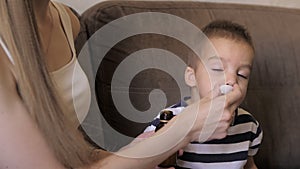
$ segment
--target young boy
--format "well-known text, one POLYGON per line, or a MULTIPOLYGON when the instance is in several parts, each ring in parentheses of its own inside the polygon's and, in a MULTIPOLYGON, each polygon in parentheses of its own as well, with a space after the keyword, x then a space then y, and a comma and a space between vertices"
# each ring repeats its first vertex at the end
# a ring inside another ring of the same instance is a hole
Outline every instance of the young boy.
MULTIPOLYGON (((217 56, 211 52, 204 52, 205 57, 200 59, 196 56, 189 57, 188 62, 188 66, 185 72, 185 82, 191 89, 191 99, 183 101, 168 108, 166 110, 172 111, 174 115, 180 113, 186 106, 207 95, 212 89, 213 83, 221 79, 228 85, 232 86, 237 83, 241 89, 243 97, 238 104, 240 104, 245 98, 254 56, 254 47, 250 36, 246 29, 240 25, 227 21, 214 21, 204 27, 203 32, 208 38, 218 54, 217 56)), ((238 169, 245 168, 253 169, 257 168, 254 162, 253 157, 257 152, 262 139, 262 131, 258 123, 251 114, 240 108, 239 107, 233 120, 232 126, 229 127, 227 136, 223 139, 207 141, 203 143, 195 142, 190 143, 184 150, 183 155, 178 157, 176 168, 211 169, 238 169)), ((158 125, 159 115, 144 132, 153 131, 158 125)))

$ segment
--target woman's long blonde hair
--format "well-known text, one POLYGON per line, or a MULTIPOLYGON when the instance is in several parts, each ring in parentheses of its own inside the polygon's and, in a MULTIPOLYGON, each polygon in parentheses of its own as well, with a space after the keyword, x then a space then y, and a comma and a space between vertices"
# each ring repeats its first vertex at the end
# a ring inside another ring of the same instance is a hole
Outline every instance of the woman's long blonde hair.
POLYGON ((55 89, 48 72, 40 43, 35 16, 33 9, 32 0, 0 0, 0 16, 1 20, 0 31, 0 35, 5 42, 14 59, 15 65, 17 85, 19 90, 20 95, 32 119, 37 123, 38 127, 52 149, 58 159, 62 164, 68 168, 74 168, 89 164, 91 163, 90 157, 92 149, 84 140, 82 136, 71 124, 65 116, 65 111, 67 111, 62 101, 58 95, 55 89))

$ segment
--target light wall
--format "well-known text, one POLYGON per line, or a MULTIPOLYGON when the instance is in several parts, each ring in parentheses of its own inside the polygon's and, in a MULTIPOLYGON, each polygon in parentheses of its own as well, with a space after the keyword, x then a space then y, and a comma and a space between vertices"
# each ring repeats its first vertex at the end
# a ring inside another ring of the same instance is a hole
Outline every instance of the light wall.
MULTIPOLYGON (((194 0, 196 1, 215 2, 231 3, 250 4, 264 5, 271 6, 277 6, 291 8, 300 8, 300 0, 194 0)), ((55 0, 61 2, 62 2, 72 7, 77 10, 77 12, 81 13, 93 5, 100 2, 105 1, 103 0, 55 0)), ((182 1, 190 1, 192 0, 180 0, 182 1)))

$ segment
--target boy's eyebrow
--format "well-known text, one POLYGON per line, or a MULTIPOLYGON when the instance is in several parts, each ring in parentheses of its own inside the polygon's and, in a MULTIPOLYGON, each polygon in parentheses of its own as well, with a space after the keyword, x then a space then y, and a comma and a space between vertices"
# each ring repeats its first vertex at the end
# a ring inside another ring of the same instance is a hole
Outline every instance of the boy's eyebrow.
POLYGON ((214 59, 221 60, 223 59, 216 55, 209 57, 208 60, 213 60, 214 59))
POLYGON ((214 56, 208 57, 209 58, 205 61, 209 62, 210 61, 216 60, 217 61, 221 61, 222 63, 223 59, 222 58, 216 55, 212 55, 214 56))
MULTIPOLYGON (((221 61, 224 59, 216 55, 215 55, 210 57, 209 56, 208 61, 216 59, 221 61)), ((252 69, 252 65, 250 64, 244 64, 240 67, 245 67, 250 69, 251 71, 252 69)))

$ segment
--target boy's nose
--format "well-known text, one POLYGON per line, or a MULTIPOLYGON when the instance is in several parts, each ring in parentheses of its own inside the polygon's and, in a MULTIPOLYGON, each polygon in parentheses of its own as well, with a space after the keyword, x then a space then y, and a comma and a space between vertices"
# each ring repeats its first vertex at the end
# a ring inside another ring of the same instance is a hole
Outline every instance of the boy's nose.
POLYGON ((237 84, 237 75, 232 73, 226 73, 226 84, 229 85, 233 86, 236 82, 237 84))

